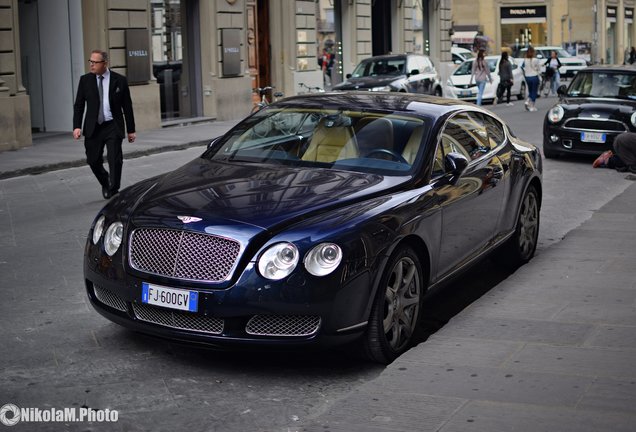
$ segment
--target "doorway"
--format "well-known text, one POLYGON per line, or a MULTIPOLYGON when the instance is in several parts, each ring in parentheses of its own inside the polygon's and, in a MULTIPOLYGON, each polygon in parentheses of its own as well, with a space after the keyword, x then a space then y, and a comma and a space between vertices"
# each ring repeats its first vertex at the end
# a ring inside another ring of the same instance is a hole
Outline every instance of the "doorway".
POLYGON ((392 32, 391 18, 392 20, 391 9, 391 0, 382 0, 372 2, 371 18, 372 24, 372 55, 374 56, 387 54, 392 52, 392 44, 391 40, 392 32))
MULTIPOLYGON (((248 68, 251 80, 252 90, 261 87, 271 86, 271 49, 269 29, 269 2, 266 0, 247 0, 246 5, 247 27, 247 42, 248 68)), ((253 103, 258 103, 260 99, 258 93, 252 93, 253 103)))

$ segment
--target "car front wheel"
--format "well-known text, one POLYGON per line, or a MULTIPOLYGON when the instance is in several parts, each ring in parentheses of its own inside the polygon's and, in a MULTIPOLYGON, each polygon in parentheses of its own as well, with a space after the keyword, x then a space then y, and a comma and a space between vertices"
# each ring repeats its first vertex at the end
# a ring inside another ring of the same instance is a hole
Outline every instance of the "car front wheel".
POLYGON ((372 309, 367 329, 362 342, 365 356, 370 360, 384 364, 388 364, 409 348, 418 322, 424 288, 423 276, 420 262, 414 251, 409 247, 404 247, 396 251, 391 258, 382 277, 380 284, 372 309))

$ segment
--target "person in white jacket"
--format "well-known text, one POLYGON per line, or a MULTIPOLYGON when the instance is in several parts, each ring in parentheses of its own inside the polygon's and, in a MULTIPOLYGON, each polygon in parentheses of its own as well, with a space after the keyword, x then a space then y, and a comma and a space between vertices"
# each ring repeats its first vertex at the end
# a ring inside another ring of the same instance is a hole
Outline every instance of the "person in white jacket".
POLYGON ((539 81, 539 76, 541 72, 541 63, 535 56, 535 51, 533 47, 529 47, 526 53, 522 67, 527 85, 529 97, 525 105, 526 110, 531 111, 538 111, 535 105, 538 93, 539 81))
POLYGON ((492 79, 489 66, 488 65, 484 58, 485 54, 485 49, 479 49, 477 57, 473 62, 472 66, 471 73, 470 83, 473 83, 473 78, 477 85, 478 91, 476 104, 481 106, 486 81, 492 83, 492 79))

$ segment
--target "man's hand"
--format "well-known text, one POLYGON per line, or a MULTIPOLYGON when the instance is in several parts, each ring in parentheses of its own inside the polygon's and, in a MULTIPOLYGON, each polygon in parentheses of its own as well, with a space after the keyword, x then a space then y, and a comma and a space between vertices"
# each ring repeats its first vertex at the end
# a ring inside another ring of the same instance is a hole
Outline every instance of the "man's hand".
POLYGON ((136 133, 133 132, 128 134, 128 141, 129 143, 133 143, 135 141, 136 137, 136 133))
POLYGON ((73 130, 73 136, 76 140, 80 139, 81 135, 81 129, 79 128, 77 128, 73 130))

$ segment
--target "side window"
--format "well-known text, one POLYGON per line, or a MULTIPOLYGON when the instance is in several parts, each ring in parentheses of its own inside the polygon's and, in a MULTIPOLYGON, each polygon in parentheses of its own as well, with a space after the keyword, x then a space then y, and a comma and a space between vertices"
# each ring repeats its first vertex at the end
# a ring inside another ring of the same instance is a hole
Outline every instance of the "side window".
POLYGON ((488 115, 484 115, 484 121, 488 135, 489 143, 491 148, 495 148, 504 143, 505 139, 505 133, 503 127, 500 122, 488 115))
POLYGON ((491 150, 488 134, 481 114, 474 112, 464 112, 456 115, 448 121, 442 136, 442 140, 444 143, 444 149, 445 153, 451 151, 461 153, 470 161, 478 158, 491 150))
POLYGON ((434 163, 433 165, 432 178, 438 177, 444 174, 445 170, 443 144, 442 140, 442 144, 437 147, 434 163))

